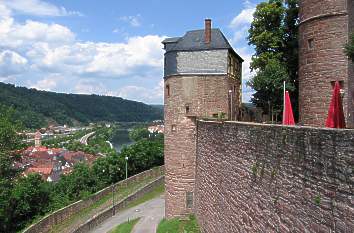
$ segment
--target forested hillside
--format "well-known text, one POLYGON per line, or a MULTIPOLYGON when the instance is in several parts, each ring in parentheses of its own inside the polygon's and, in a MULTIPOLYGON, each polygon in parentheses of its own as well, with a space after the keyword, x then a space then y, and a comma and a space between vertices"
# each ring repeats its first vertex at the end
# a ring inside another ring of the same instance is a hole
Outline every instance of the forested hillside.
POLYGON ((143 103, 127 100, 117 97, 90 95, 66 94, 42 91, 20 87, 8 84, 0 83, 0 110, 11 107, 14 109, 16 118, 28 128, 37 128, 45 126, 51 122, 59 124, 67 124, 71 125, 77 123, 85 123, 101 121, 147 121, 161 119, 163 114, 160 108, 147 105, 143 103))

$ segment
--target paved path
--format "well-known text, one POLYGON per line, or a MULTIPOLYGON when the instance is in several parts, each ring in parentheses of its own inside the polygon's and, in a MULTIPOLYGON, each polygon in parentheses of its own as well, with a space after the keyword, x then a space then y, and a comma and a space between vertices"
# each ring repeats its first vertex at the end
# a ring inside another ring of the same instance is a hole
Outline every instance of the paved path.
POLYGON ((157 198, 156 198, 144 203, 130 209, 125 210, 121 212, 119 212, 113 217, 107 220, 102 224, 95 229, 90 232, 95 233, 105 233, 107 232, 116 226, 124 222, 128 221, 128 219, 134 219, 140 217, 139 222, 135 226, 132 233, 155 233, 159 222, 163 219, 165 215, 164 210, 165 203, 163 195, 157 198))
POLYGON ((79 140, 81 144, 87 145, 87 141, 89 137, 93 135, 95 132, 90 132, 92 133, 89 133, 85 135, 79 140))

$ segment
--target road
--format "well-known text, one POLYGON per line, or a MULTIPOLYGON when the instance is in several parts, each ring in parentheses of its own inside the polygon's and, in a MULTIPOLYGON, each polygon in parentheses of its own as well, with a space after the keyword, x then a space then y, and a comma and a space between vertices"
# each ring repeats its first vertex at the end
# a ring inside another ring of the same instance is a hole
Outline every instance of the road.
POLYGON ((107 220, 102 224, 96 228, 89 232, 94 233, 106 233, 118 225, 124 222, 140 217, 140 219, 133 229, 132 233, 156 233, 157 227, 159 223, 165 216, 164 210, 165 202, 163 195, 159 197, 146 202, 139 205, 135 207, 116 213, 116 215, 107 220))
POLYGON ((95 132, 90 132, 92 133, 89 133, 85 135, 80 139, 80 143, 86 145, 87 145, 87 141, 89 137, 93 135, 95 132))

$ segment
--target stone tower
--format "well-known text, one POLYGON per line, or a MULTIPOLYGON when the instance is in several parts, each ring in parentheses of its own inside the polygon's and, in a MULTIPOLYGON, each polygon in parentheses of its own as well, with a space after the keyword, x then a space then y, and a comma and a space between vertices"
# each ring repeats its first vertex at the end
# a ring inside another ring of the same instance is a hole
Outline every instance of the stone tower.
POLYGON ((42 136, 40 132, 38 130, 35 134, 34 141, 35 139, 35 147, 40 147, 41 145, 41 140, 42 136))
POLYGON ((339 81, 342 88, 344 110, 348 127, 353 127, 353 120, 354 114, 353 110, 354 88, 354 70, 353 65, 345 55, 343 47, 347 42, 350 34, 354 31, 354 0, 300 0, 300 25, 299 32, 300 36, 299 67, 299 88, 300 122, 306 125, 310 125, 324 127, 332 93, 332 89, 335 81, 339 81))
POLYGON ((165 146, 164 150, 165 155, 166 211, 166 218, 181 216, 194 212, 194 194, 196 159, 196 118, 207 118, 224 115, 226 119, 236 120, 241 102, 241 70, 243 60, 232 48, 220 30, 211 28, 211 20, 207 19, 205 23, 205 29, 189 31, 182 37, 174 38, 169 38, 163 41, 165 51, 164 82, 165 146))

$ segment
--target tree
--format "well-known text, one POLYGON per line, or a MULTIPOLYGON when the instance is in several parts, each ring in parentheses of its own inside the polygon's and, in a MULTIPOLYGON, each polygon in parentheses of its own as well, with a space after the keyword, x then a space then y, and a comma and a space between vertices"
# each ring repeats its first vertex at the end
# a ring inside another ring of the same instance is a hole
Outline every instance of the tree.
POLYGON ((129 136, 131 140, 136 141, 142 140, 143 139, 147 139, 149 138, 149 134, 150 134, 148 130, 144 127, 137 127, 139 128, 134 128, 133 130, 129 132, 129 136))
POLYGON ((354 62, 354 32, 351 37, 349 42, 348 43, 345 47, 345 51, 348 57, 354 62))
POLYGON ((249 44, 255 46, 255 53, 252 57, 251 68, 256 74, 248 84, 257 91, 251 101, 267 113, 269 112, 270 105, 272 111, 280 112, 282 104, 282 91, 283 81, 286 81, 288 90, 295 92, 294 96, 297 98, 296 90, 296 85, 298 78, 297 69, 298 71, 298 44, 297 40, 298 34, 298 0, 269 0, 270 1, 258 4, 255 12, 253 21, 249 30, 249 44))
POLYGON ((69 175, 63 176, 61 178, 55 187, 56 191, 62 195, 67 195, 70 200, 78 200, 85 197, 89 194, 91 194, 99 190, 101 182, 98 178, 92 171, 92 169, 88 165, 83 163, 75 164, 73 171, 69 175))
MULTIPOLYGON (((264 70, 260 70, 253 78, 248 84, 256 91, 252 98, 252 102, 255 102, 260 105, 269 107, 265 110, 270 113, 277 112, 281 109, 283 100, 282 96, 283 94, 283 82, 285 81, 289 81, 289 77, 287 72, 286 67, 277 60, 273 59, 274 60, 269 60, 267 65, 265 66, 264 70)), ((295 88, 288 82, 287 89, 291 91, 295 88)))
POLYGON ((143 171, 150 169, 153 167, 162 165, 164 163, 163 152, 163 143, 157 140, 141 140, 128 147, 124 147, 121 151, 120 157, 123 158, 128 157, 128 174, 136 174, 143 171))
POLYGON ((22 177, 17 181, 12 190, 9 200, 6 213, 7 212, 9 223, 9 228, 17 230, 23 228, 29 220, 33 219, 36 216, 43 214, 46 210, 49 204, 49 196, 50 192, 47 182, 43 181, 39 174, 31 174, 27 177, 22 177))

